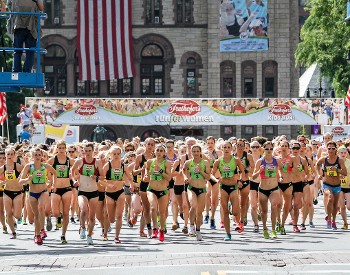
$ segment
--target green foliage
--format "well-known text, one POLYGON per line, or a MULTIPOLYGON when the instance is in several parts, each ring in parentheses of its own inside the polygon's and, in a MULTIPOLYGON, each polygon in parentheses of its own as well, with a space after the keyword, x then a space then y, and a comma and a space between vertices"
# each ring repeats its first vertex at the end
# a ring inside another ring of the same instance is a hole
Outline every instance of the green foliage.
POLYGON ((350 27, 344 21, 346 14, 346 8, 347 0, 308 0, 310 14, 301 30, 300 36, 301 40, 295 54, 297 64, 308 67, 316 62, 320 68, 322 75, 332 80, 333 87, 334 87, 338 96, 343 97, 347 91, 350 81, 350 65, 347 64, 346 58, 350 45, 350 27))

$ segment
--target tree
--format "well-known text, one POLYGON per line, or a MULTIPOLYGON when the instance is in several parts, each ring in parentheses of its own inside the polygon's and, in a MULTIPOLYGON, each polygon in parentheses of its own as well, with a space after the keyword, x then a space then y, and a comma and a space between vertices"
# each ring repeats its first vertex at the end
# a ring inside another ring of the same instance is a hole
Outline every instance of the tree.
MULTIPOLYGON (((19 112, 20 105, 25 103, 25 96, 33 96, 34 94, 32 90, 28 89, 23 89, 23 91, 19 93, 6 93, 7 99, 8 128, 10 135, 10 141, 15 143, 16 139, 16 126, 19 121, 17 117, 17 113, 19 112)), ((12 47, 12 42, 10 38, 6 34, 6 19, 0 19, 0 47, 12 47)), ((1 50, 0 55, 0 68, 2 68, 6 71, 11 71, 12 62, 13 54, 1 50)), ((5 137, 7 134, 5 132, 5 137)))
POLYGON ((297 64, 308 67, 316 63, 319 67, 322 75, 332 80, 332 84, 336 91, 337 96, 344 97, 350 83, 350 66, 347 62, 346 58, 350 45, 349 36, 350 38, 350 27, 344 21, 346 14, 346 5, 349 0, 308 0, 307 5, 310 14, 302 28, 300 34, 301 41, 298 46, 295 55, 297 64))

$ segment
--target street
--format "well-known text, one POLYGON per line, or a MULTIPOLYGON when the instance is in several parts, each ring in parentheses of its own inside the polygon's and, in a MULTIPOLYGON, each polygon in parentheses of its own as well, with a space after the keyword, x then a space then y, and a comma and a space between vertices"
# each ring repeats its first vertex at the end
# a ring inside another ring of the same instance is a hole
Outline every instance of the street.
MULTIPOLYGON (((86 241, 79 238, 78 232, 79 224, 69 224, 67 235, 68 244, 64 245, 60 244, 60 231, 51 230, 42 246, 35 245, 33 241, 33 225, 18 225, 18 236, 16 240, 10 240, 8 235, 0 234, 0 274, 47 274, 66 274, 70 272, 74 274, 140 274, 144 275, 153 274, 198 274, 202 275, 247 274, 330 274, 335 273, 350 274, 350 244, 349 231, 341 230, 342 222, 340 216, 337 224, 339 229, 335 231, 326 228, 324 218, 322 200, 316 207, 314 222, 317 228, 308 228, 300 233, 293 233, 291 224, 286 226, 287 236, 278 235, 277 239, 264 240, 262 233, 254 233, 252 223, 248 214, 248 224, 242 234, 233 231, 231 242, 224 241, 224 229, 211 230, 207 224, 202 225, 203 242, 198 242, 195 238, 186 236, 179 229, 175 232, 168 230, 164 244, 155 239, 150 240, 138 237, 139 227, 129 228, 124 224, 120 236, 121 244, 114 244, 113 240, 114 230, 109 234, 109 241, 103 241, 100 236, 101 228, 97 224, 93 236, 94 246, 87 246, 86 241)), ((168 228, 171 226, 171 217, 168 217, 168 228)), ((219 223, 219 212, 217 211, 217 226, 219 223)))

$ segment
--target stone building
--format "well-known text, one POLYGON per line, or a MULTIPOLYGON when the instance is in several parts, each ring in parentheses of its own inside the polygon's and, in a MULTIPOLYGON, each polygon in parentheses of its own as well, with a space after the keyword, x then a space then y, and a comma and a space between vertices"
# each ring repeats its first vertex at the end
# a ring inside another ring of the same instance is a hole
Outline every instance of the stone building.
MULTIPOLYGON (((48 18, 43 25, 42 47, 47 48, 47 54, 43 58, 43 71, 47 79, 46 91, 38 92, 36 96, 65 97, 133 97, 137 98, 156 97, 171 97, 175 98, 198 97, 260 97, 298 97, 298 86, 299 72, 295 65, 294 54, 299 38, 299 1, 281 0, 268 0, 268 27, 269 47, 267 51, 241 52, 220 52, 219 47, 220 35, 220 1, 206 0, 199 1, 189 0, 132 0, 133 13, 132 22, 133 45, 136 73, 135 78, 116 81, 82 82, 78 80, 77 33, 77 0, 44 0, 48 18), (224 84, 228 80, 232 87, 230 93, 224 90, 224 84), (191 88, 187 84, 188 76, 195 79, 191 88)), ((155 135, 170 136, 194 135, 200 137, 211 135, 218 137, 240 136, 248 138, 257 135, 272 137, 278 134, 285 134, 290 137, 298 128, 289 126, 258 126, 234 125, 169 129, 170 127, 151 126, 145 127, 106 125, 110 138, 122 137, 127 138, 137 135, 142 137, 155 135)), ((90 139, 94 126, 81 126, 80 138, 90 139)))

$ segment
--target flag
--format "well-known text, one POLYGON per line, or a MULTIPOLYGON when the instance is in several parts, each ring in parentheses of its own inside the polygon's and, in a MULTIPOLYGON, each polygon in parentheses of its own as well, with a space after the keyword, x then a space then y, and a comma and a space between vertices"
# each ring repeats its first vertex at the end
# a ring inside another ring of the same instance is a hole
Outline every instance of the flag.
POLYGON ((6 97, 6 93, 2 92, 0 94, 0 123, 2 126, 5 121, 6 121, 7 117, 7 112, 6 97))
POLYGON ((346 95, 345 104, 349 109, 350 107, 350 84, 346 95))
POLYGON ((133 77, 135 74, 132 43, 132 0, 78 0, 78 47, 79 69, 79 80, 112 80, 133 77))

